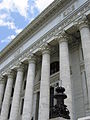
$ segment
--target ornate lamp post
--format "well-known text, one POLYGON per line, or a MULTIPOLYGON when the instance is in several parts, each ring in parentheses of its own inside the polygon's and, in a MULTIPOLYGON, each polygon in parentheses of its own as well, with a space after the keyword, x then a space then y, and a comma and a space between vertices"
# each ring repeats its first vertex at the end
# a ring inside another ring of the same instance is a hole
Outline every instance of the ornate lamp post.
POLYGON ((65 92, 65 88, 61 86, 60 82, 59 85, 56 89, 56 93, 53 97, 57 100, 57 103, 54 107, 53 105, 51 112, 52 110, 50 117, 51 115, 51 118, 61 117, 66 119, 70 119, 69 112, 69 110, 68 110, 66 105, 64 103, 64 99, 68 98, 67 97, 67 95, 63 92, 65 92))

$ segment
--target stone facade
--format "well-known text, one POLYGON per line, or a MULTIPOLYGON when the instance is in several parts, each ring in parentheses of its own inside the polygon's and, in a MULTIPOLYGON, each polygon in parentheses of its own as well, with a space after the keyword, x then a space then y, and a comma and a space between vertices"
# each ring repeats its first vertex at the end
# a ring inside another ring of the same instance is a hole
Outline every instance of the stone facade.
POLYGON ((0 53, 0 120, 33 120, 47 120, 51 119, 52 120, 64 120, 64 118, 51 118, 50 113, 51 107, 56 104, 56 100, 52 98, 53 94, 55 93, 55 89, 58 85, 62 85, 65 89, 65 93, 67 94, 67 98, 65 101, 65 103, 70 112, 70 120, 89 120, 90 118, 90 59, 90 0, 56 0, 47 8, 30 24, 0 53))

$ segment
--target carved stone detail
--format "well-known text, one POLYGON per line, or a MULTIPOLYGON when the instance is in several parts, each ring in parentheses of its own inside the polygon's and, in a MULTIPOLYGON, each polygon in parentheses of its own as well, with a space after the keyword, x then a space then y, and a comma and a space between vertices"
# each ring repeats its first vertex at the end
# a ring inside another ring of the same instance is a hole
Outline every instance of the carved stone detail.
POLYGON ((46 42, 41 45, 39 50, 43 53, 42 54, 46 53, 46 52, 50 54, 50 45, 46 42))
POLYGON ((64 31, 60 33, 57 35, 57 40, 61 43, 62 42, 66 42, 72 39, 70 35, 69 35, 64 31))
POLYGON ((20 62, 20 63, 17 64, 17 71, 24 71, 24 64, 20 62))
POLYGON ((86 15, 82 15, 79 19, 75 21, 74 25, 78 27, 79 30, 83 28, 84 27, 89 27, 88 22, 86 15))
POLYGON ((8 77, 9 78, 13 78, 15 75, 13 70, 9 69, 8 69, 6 73, 8 77))
POLYGON ((0 84, 4 84, 5 82, 5 80, 4 76, 0 76, 0 84))
POLYGON ((34 54, 30 53, 27 54, 27 59, 29 63, 32 62, 36 62, 36 56, 34 54))

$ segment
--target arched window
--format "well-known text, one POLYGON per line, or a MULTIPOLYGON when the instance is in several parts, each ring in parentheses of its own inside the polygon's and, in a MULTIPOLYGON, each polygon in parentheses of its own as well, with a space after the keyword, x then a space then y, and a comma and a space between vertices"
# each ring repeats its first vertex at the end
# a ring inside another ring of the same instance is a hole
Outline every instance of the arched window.
POLYGON ((56 61, 50 64, 50 75, 51 75, 59 71, 59 63, 60 62, 56 61))

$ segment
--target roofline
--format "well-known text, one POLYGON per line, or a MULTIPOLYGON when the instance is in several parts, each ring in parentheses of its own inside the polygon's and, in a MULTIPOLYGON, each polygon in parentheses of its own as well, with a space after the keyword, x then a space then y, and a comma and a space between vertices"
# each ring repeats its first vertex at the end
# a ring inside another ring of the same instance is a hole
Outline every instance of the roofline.
POLYGON ((22 36, 24 36, 29 33, 27 32, 29 31, 36 27, 38 23, 42 23, 39 21, 42 21, 45 17, 45 16, 49 14, 54 10, 57 5, 61 5, 65 0, 54 0, 50 5, 37 16, 30 24, 25 27, 23 31, 18 34, 6 47, 0 52, 0 60, 3 56, 4 58, 4 54, 5 56, 8 51, 9 53, 9 50, 13 48, 16 44, 18 42, 19 42, 20 39, 24 37, 22 36))

